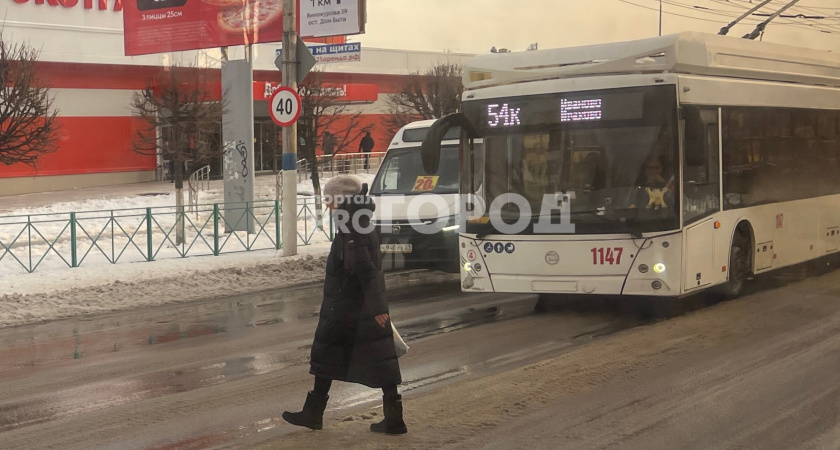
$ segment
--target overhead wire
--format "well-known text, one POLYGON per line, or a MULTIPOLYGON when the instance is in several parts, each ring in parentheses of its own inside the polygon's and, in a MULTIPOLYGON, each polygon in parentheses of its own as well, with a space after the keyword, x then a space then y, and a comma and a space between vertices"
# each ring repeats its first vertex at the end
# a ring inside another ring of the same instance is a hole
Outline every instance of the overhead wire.
MULTIPOLYGON (((668 15, 680 17, 687 18, 709 22, 719 23, 719 21, 710 19, 706 19, 697 17, 665 11, 661 12, 668 15)), ((628 0, 617 0, 620 2, 628 4, 645 9, 659 12, 659 7, 650 7, 634 3, 628 0)))
MULTIPOLYGON (((815 7, 797 4, 790 8, 790 12, 798 12, 804 15, 818 15, 825 14, 821 12, 809 11, 813 8, 819 8, 831 10, 836 10, 840 11, 840 8, 815 7)), ((737 1, 733 0, 706 0, 721 6, 736 7, 742 10, 750 8, 753 4, 745 1, 741 2, 744 5, 739 5, 737 1)), ((814 19, 803 18, 798 20, 807 20, 814 23, 818 26, 822 26, 825 25, 833 29, 834 25, 830 23, 835 21, 840 22, 840 14, 836 17, 824 16, 818 20, 827 21, 829 23, 818 22, 814 19)), ((781 18, 786 20, 775 23, 779 24, 797 24, 802 23, 796 20, 792 20, 782 15, 781 18)))
MULTIPOLYGON (((821 15, 826 13, 812 9, 811 7, 797 5, 790 9, 795 13, 799 13, 805 15, 804 19, 819 26, 824 27, 837 32, 840 32, 840 13, 835 13, 835 17, 829 16, 823 16, 819 19, 809 18, 808 15, 821 15)), ((840 11, 840 8, 835 8, 839 11, 840 11)))
POLYGON ((766 27, 770 22, 774 20, 783 13, 801 0, 792 0, 792 1, 776 11, 772 14, 764 21, 760 23, 749 33, 743 36, 743 38, 748 39, 754 39, 757 37, 763 37, 766 27))
MULTIPOLYGON (((829 7, 810 5, 798 4, 793 8, 806 8, 816 10, 827 10, 840 11, 840 7, 829 7)), ((735 5, 739 3, 746 5, 752 4, 752 0, 708 0, 720 3, 725 3, 735 5)))
MULTIPOLYGON (((686 4, 675 0, 663 0, 664 3, 684 8, 693 9, 698 11, 702 11, 719 15, 728 15, 733 11, 731 10, 715 9, 703 6, 686 4)), ((754 4, 747 3, 746 5, 740 5, 728 0, 705 0, 712 3, 731 8, 737 8, 739 12, 750 9, 754 4)), ((783 16, 781 17, 786 19, 786 23, 796 24, 798 22, 790 20, 788 17, 783 16)), ((827 17, 821 20, 828 20, 832 21, 836 20, 840 21, 840 15, 837 18, 827 17)), ((797 4, 790 9, 792 10, 800 8, 797 4)), ((750 18, 760 23, 761 19, 750 18)), ((762 14, 757 12, 756 12, 756 14, 762 14)))
MULTIPOLYGON (((704 6, 687 4, 676 0, 662 0, 662 3, 676 8, 691 10, 694 14, 681 14, 677 12, 663 10, 661 14, 707 22, 721 23, 721 21, 701 16, 702 15, 726 18, 732 21, 733 15, 741 13, 754 5, 747 2, 737 2, 726 0, 706 0, 713 3, 730 8, 737 8, 737 10, 731 9, 726 10, 710 8, 704 6)), ((782 25, 786 27, 825 33, 840 33, 840 24, 836 25, 832 23, 821 23, 813 19, 796 19, 785 17, 778 17, 774 23, 776 25, 782 25)), ((628 0, 617 0, 623 3, 653 11, 659 11, 659 6, 649 6, 628 0)), ((743 19, 739 24, 754 25, 761 23, 762 19, 755 17, 743 19)), ((660 0, 652 0, 657 4, 660 0)))
MULTIPOLYGON (((783 14, 779 16, 781 20, 776 21, 776 25, 785 25, 796 24, 803 27, 807 27, 811 30, 826 33, 840 33, 840 7, 824 7, 797 3, 789 9, 789 14, 783 14), (825 15, 827 11, 830 15, 825 15), (829 13, 835 11, 833 15, 829 13), (819 16, 817 17, 808 17, 810 16, 819 16)), ((730 0, 711 0, 716 2, 720 2, 724 1, 730 4, 730 0)), ((741 7, 747 7, 746 5, 741 7)))
MULTIPOLYGON (((811 7, 796 4, 789 9, 787 14, 783 14, 778 17, 790 20, 789 21, 802 23, 803 25, 810 26, 820 29, 824 28, 830 30, 840 32, 840 15, 834 17, 823 15, 824 13, 810 9, 811 7)), ((789 23, 786 21, 779 23, 789 23)))
MULTIPOLYGON (((778 20, 774 22, 777 25, 784 25, 792 27, 807 29, 813 31, 817 31, 840 32, 840 28, 831 23, 826 23, 818 22, 814 19, 802 18, 804 19, 797 19, 786 17, 783 14, 778 20), (807 20, 810 23, 802 23, 807 20)), ((749 9, 753 4, 745 2, 741 5, 729 0, 707 0, 722 6, 734 6, 742 10, 749 9)), ((792 11, 800 7, 796 5, 789 9, 792 11)), ((820 20, 835 20, 834 18, 828 19, 829 18, 820 20)), ((766 15, 761 13, 754 13, 763 16, 766 15)), ((754 19, 759 23, 762 19, 754 19)), ((838 17, 837 21, 840 21, 840 17, 838 17)), ((768 16, 772 14, 766 14, 768 16)))
POLYGON ((721 28, 718 34, 723 35, 727 35, 730 29, 734 26, 758 10, 772 1, 773 0, 763 0, 762 2, 739 16, 734 20, 721 28))
MULTIPOLYGON (((718 10, 705 7, 700 7, 696 5, 688 5, 672 0, 662 0, 663 3, 679 8, 688 9, 696 13, 706 14, 716 16, 723 17, 731 19, 732 13, 728 11, 718 10)), ((697 16, 686 16, 682 15, 682 17, 687 17, 698 20, 705 20, 709 21, 709 19, 704 19, 697 16)), ((757 24, 762 20, 755 18, 749 18, 748 20, 757 24)), ((662 13, 678 15, 674 13, 664 12, 662 13)), ((710 21, 717 22, 716 20, 712 20, 710 21)), ((660 0, 653 0, 657 2, 660 0)))

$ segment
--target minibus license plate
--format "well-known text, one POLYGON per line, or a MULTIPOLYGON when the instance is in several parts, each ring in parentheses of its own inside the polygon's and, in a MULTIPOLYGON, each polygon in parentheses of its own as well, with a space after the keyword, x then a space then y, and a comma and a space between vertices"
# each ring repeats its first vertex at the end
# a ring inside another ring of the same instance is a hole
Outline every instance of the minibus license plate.
POLYGON ((412 253, 412 244, 380 244, 380 251, 383 253, 412 253))

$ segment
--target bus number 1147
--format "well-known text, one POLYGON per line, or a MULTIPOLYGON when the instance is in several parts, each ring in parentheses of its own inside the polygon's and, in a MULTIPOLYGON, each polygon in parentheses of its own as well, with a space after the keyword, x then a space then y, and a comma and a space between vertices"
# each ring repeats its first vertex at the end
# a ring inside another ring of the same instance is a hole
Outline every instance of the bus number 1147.
POLYGON ((607 248, 600 247, 602 248, 592 248, 591 252, 593 256, 593 265, 603 265, 607 264, 612 265, 616 265, 621 263, 621 256, 623 251, 623 247, 607 248))

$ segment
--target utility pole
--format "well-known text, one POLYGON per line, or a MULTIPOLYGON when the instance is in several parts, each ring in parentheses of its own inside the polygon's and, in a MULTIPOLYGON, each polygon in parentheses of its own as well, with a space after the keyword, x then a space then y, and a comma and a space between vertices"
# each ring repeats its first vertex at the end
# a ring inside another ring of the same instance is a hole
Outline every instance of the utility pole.
POLYGON ((659 11, 659 31, 658 35, 661 36, 662 36, 662 0, 660 0, 659 11))
MULTIPOLYGON (((293 124, 283 128, 282 139, 282 187, 283 191, 282 202, 282 243, 284 256, 293 256, 297 254, 297 212, 296 201, 297 193, 296 189, 297 177, 297 125, 293 124)), ((283 57, 282 80, 283 84, 297 92, 298 88, 297 71, 296 0, 283 0, 283 28, 282 53, 283 57)))

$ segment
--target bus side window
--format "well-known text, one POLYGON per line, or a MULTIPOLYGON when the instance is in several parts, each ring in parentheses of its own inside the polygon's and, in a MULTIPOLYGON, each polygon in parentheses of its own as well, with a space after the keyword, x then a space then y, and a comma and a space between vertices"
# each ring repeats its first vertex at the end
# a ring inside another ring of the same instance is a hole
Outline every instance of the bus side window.
POLYGON ((379 189, 385 191, 398 189, 400 160, 401 156, 397 156, 391 159, 381 179, 382 185, 379 189))
POLYGON ((460 160, 464 162, 460 165, 460 170, 459 179, 462 193, 477 193, 481 192, 483 178, 485 170, 484 163, 484 145, 482 141, 476 142, 476 140, 469 139, 461 142, 460 155, 460 160))
POLYGON ((684 221, 688 224, 719 210, 719 200, 718 151, 719 146, 718 131, 718 112, 716 108, 703 108, 687 105, 684 109, 685 116, 683 140, 686 155, 683 169, 684 183, 683 191, 684 195, 683 209, 684 221))

